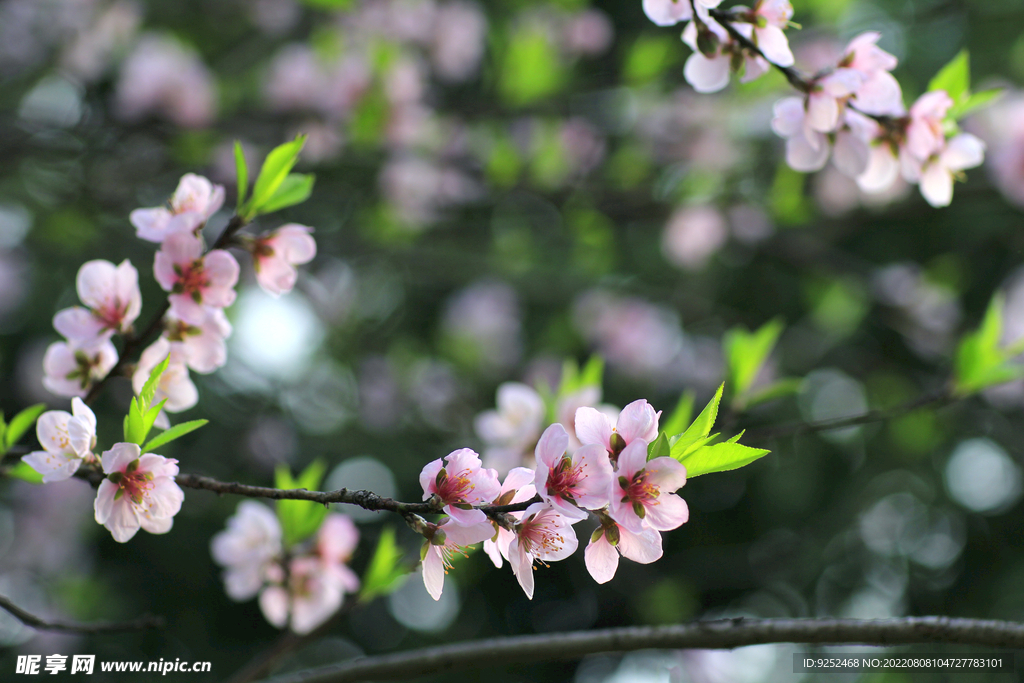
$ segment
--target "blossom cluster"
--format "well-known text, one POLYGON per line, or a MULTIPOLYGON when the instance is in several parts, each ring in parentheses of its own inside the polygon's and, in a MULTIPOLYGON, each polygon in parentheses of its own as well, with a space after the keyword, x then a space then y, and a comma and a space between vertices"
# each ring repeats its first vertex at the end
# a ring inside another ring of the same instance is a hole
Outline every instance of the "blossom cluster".
MULTIPOLYGON (((226 340, 233 330, 223 310, 235 301, 240 265, 234 256, 225 249, 206 250, 201 230, 224 203, 224 188, 192 173, 184 175, 166 206, 136 209, 128 216, 139 238, 161 245, 154 258, 154 277, 169 298, 161 336, 142 352, 131 381, 138 394, 154 367, 170 356, 169 366, 161 376, 157 392, 157 400, 166 399, 163 409, 174 414, 195 406, 199 394, 188 372, 209 373, 224 365, 227 358, 226 340)), ((45 387, 62 396, 85 396, 94 382, 105 377, 118 363, 118 353, 111 340, 113 334, 131 334, 142 305, 138 271, 127 259, 117 266, 101 259, 83 264, 77 276, 77 291, 83 304, 57 312, 53 325, 66 339, 51 345, 44 356, 45 387)), ((317 254, 311 228, 290 223, 260 237, 239 236, 236 240, 252 254, 257 283, 274 297, 292 290, 297 278, 295 265, 308 262, 317 254)), ((166 428, 169 424, 163 414, 157 424, 166 428)))
MULTIPOLYGON (((657 438, 660 414, 645 400, 637 400, 614 416, 590 406, 576 408, 572 424, 574 436, 559 422, 547 427, 536 442, 533 468, 513 467, 501 482, 497 470, 484 467, 478 453, 464 448, 426 465, 419 475, 424 498, 441 507, 447 516, 437 523, 424 523, 418 530, 427 538, 422 550, 424 585, 436 600, 442 592, 444 576, 454 556, 482 540, 484 549, 497 568, 507 560, 526 595, 532 599, 534 588, 533 564, 562 560, 576 551, 579 543, 574 526, 593 515, 600 524, 591 534, 585 553, 586 566, 595 580, 602 584, 615 576, 619 555, 646 564, 662 557, 660 532, 677 528, 688 519, 688 506, 674 492, 686 483, 686 468, 671 456, 648 459, 648 445, 657 438), (533 501, 524 511, 486 513, 480 506, 497 506, 533 501)), ((484 424, 511 417, 500 413, 481 419, 484 424)), ((514 385, 506 390, 506 398, 517 390, 520 399, 527 395, 514 385)))
POLYGON ((360 581, 347 564, 360 539, 358 529, 349 517, 336 513, 328 514, 314 538, 285 552, 282 528, 277 516, 266 506, 253 500, 240 503, 235 515, 228 520, 228 528, 211 539, 211 550, 214 560, 224 568, 223 577, 227 594, 235 601, 245 601, 259 595, 259 604, 266 619, 279 628, 287 626, 296 633, 305 634, 319 626, 339 609, 345 595, 359 591, 360 581))
POLYGON ((986 145, 971 133, 947 132, 945 121, 955 102, 945 90, 926 91, 907 111, 900 85, 891 73, 897 65, 897 58, 878 47, 879 32, 864 32, 853 39, 832 66, 804 79, 793 71, 794 57, 784 32, 794 12, 789 0, 759 0, 752 9, 739 8, 711 13, 721 0, 702 0, 692 3, 671 0, 643 0, 647 17, 662 27, 687 21, 681 39, 694 50, 684 67, 684 76, 697 92, 710 93, 725 88, 733 72, 741 73, 743 83, 760 77, 772 66, 785 69, 790 80, 803 94, 778 101, 774 107, 773 130, 786 140, 786 161, 793 169, 804 172, 821 170, 831 157, 838 171, 856 180, 863 192, 880 193, 890 189, 900 176, 909 183, 918 183, 924 198, 934 207, 946 206, 952 201, 953 183, 963 170, 982 164, 986 145))
POLYGON ((141 529, 159 535, 171 529, 174 517, 180 509, 184 496, 174 479, 178 472, 177 461, 150 453, 142 453, 139 445, 132 443, 117 443, 99 456, 95 455, 97 421, 94 413, 79 397, 72 398, 72 413, 58 410, 43 412, 36 424, 37 437, 43 449, 24 456, 23 461, 43 475, 44 483, 66 480, 74 475, 82 464, 100 465, 105 476, 99 485, 94 505, 96 521, 109 529, 116 541, 127 542, 141 529))

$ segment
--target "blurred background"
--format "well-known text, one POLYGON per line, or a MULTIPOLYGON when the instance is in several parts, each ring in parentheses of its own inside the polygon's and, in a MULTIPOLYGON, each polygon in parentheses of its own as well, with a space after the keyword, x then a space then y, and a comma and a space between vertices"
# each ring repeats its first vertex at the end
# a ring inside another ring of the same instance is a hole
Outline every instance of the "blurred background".
MULTIPOLYGON (((253 166, 269 149, 300 132, 310 135, 298 169, 318 175, 312 200, 258 223, 263 231, 291 221, 313 226, 320 251, 289 297, 270 299, 243 265, 227 367, 199 377, 200 405, 179 419, 208 418, 214 423, 164 449, 187 472, 269 486, 279 462, 298 470, 317 457, 329 463, 328 488, 349 486, 416 501, 420 467, 460 446, 483 449, 473 418, 493 406, 500 382, 557 383, 563 359, 606 358, 603 401, 621 406, 640 397, 669 412, 685 389, 705 402, 723 379, 722 333, 737 324, 754 327, 779 316, 788 324, 768 370, 776 377, 800 377, 800 392, 729 417, 732 429, 840 416, 891 406, 944 385, 957 337, 978 322, 994 290, 1007 292, 1006 340, 1024 334, 1024 7, 1019 0, 798 0, 790 39, 805 72, 833 61, 851 36, 872 28, 901 63, 896 73, 909 103, 960 48, 970 49, 975 88, 1004 84, 1008 94, 964 125, 990 142, 985 168, 972 170, 948 209, 932 210, 910 186, 869 197, 831 166, 809 177, 788 169, 769 126, 772 104, 790 91, 777 73, 708 97, 684 84, 679 29, 659 29, 645 18, 639 1, 565 0, 214 0, 5 0, 0 11, 0 407, 8 416, 29 404, 68 405, 42 388, 42 361, 57 310, 77 303, 74 274, 86 259, 130 260, 140 269, 146 322, 165 296, 150 277, 154 246, 136 239, 127 213, 166 201, 184 172, 202 173, 234 194, 233 140, 240 139, 253 166)), ((692 509, 689 523, 665 536, 665 557, 649 567, 624 561, 611 584, 596 586, 578 556, 537 571, 537 596, 528 602, 508 570, 496 571, 481 552, 458 564, 434 604, 416 574, 396 593, 350 612, 319 642, 282 661, 282 670, 469 638, 744 615, 888 617, 920 613, 1024 620, 1024 535, 1022 489, 1024 383, 1016 382, 939 411, 921 410, 884 424, 752 443, 774 452, 748 469, 691 480, 680 492, 692 509)), ((36 633, 0 612, 0 671, 12 671, 16 654, 95 653, 99 659, 209 660, 215 673, 188 678, 221 681, 278 638, 254 602, 229 601, 207 547, 240 500, 189 489, 171 534, 118 544, 93 519, 93 490, 80 480, 39 487, 4 479, 0 483, 0 592, 39 615, 87 621, 157 613, 169 619, 166 630, 95 638, 36 633)), ((460 674, 466 681, 669 681, 740 683, 793 679, 791 646, 763 646, 732 652, 646 653, 460 674)), ((119 380, 96 403, 102 445, 116 440, 131 386, 119 380)), ((397 517, 354 511, 363 539, 352 565, 361 574, 383 525, 402 527, 397 517)), ((937 673, 863 676, 871 681, 940 680, 937 673)), ((397 528, 410 564, 422 539, 397 528)), ((230 217, 225 209, 207 227, 215 236, 230 217)))

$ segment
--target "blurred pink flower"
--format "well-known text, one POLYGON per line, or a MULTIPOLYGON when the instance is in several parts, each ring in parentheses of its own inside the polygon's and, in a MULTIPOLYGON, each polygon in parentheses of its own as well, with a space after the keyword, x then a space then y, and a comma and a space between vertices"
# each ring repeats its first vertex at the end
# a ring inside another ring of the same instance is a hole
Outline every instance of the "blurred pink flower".
POLYGON ((275 298, 290 291, 294 287, 298 274, 294 266, 307 263, 315 257, 317 250, 316 242, 311 235, 313 228, 293 223, 288 224, 255 239, 251 247, 257 281, 262 289, 275 298))
POLYGON ((62 396, 85 396, 94 381, 101 379, 107 375, 117 362, 118 354, 112 343, 108 340, 96 345, 83 347, 67 342, 55 342, 49 346, 43 359, 43 367, 44 371, 43 384, 50 392, 62 396))
POLYGON ((188 173, 181 178, 177 187, 169 202, 169 207, 159 207, 135 209, 129 214, 129 220, 136 229, 138 238, 161 244, 169 235, 181 232, 191 233, 196 231, 222 207, 225 195, 223 186, 214 184, 204 177, 188 173))
POLYGON ((228 596, 235 601, 244 601, 256 596, 267 580, 270 565, 277 561, 282 552, 282 531, 277 517, 271 509, 259 502, 248 500, 240 503, 234 515, 227 520, 227 528, 214 536, 210 542, 211 554, 215 562, 225 568, 223 578, 228 596))
POLYGON ((216 114, 216 86, 213 76, 196 53, 169 36, 149 34, 144 36, 122 65, 121 73, 115 89, 115 108, 120 117, 130 121, 141 119, 148 115, 159 115, 180 126, 193 128, 204 127, 213 122, 216 114))
POLYGON ((107 340, 115 333, 122 333, 128 330, 141 312, 141 294, 138 284, 138 272, 127 259, 117 266, 107 261, 97 260, 87 262, 80 267, 76 279, 77 292, 85 308, 77 306, 62 310, 55 315, 53 322, 55 329, 68 339, 83 345, 88 345, 107 340))
POLYGON ((715 208, 708 205, 698 205, 677 209, 670 217, 665 227, 662 237, 662 250, 667 259, 675 266, 686 269, 697 269, 703 266, 711 256, 723 246, 728 238, 728 231, 724 216, 715 208))

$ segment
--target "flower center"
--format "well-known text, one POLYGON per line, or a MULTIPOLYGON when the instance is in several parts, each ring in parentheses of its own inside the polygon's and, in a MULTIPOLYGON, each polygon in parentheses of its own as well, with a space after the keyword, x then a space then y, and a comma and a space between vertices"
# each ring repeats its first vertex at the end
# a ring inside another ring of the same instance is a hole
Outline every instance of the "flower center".
POLYGON ((566 544, 566 539, 557 526, 551 526, 544 517, 534 516, 522 522, 519 527, 519 542, 527 553, 535 558, 542 554, 554 553, 562 549, 566 544))
POLYGON ((583 466, 579 464, 573 465, 569 456, 563 456, 558 465, 551 469, 548 479, 548 494, 554 496, 560 496, 571 501, 578 494, 577 490, 580 480, 584 478, 583 466))
POLYGON ((146 493, 154 488, 152 472, 138 472, 139 460, 137 459, 130 463, 124 472, 113 472, 107 478, 119 487, 115 495, 115 500, 126 494, 134 504, 139 505, 143 503, 146 493))
POLYGON ((475 487, 470 480, 470 469, 465 469, 453 475, 449 475, 443 467, 435 479, 437 487, 437 493, 440 498, 447 503, 467 502, 467 498, 469 494, 475 487))
POLYGON ((203 259, 197 259, 186 265, 175 264, 174 268, 178 278, 173 289, 175 293, 190 294, 197 302, 201 301, 202 289, 209 285, 209 278, 204 267, 203 259))

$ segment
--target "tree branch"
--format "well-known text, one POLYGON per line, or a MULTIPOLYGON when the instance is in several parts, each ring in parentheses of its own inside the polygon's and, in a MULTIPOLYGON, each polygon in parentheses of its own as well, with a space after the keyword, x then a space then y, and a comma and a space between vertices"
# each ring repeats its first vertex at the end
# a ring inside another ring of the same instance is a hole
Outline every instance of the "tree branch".
POLYGON ((890 420, 929 406, 942 407, 956 401, 947 387, 938 391, 927 393, 893 408, 872 410, 860 415, 816 422, 798 422, 745 430, 745 438, 747 442, 762 441, 808 433, 814 433, 890 420))
MULTIPOLYGON (((304 489, 281 489, 248 485, 235 482, 222 482, 212 478, 190 474, 181 474, 176 477, 177 485, 188 488, 207 490, 220 494, 231 494, 257 498, 266 498, 274 500, 304 500, 326 505, 334 503, 352 504, 373 511, 387 511, 402 514, 440 514, 442 510, 440 505, 433 501, 417 503, 407 503, 384 497, 369 491, 344 489, 328 492, 311 491, 304 489)), ((500 506, 479 506, 486 513, 505 513, 525 510, 531 504, 538 501, 539 496, 528 501, 500 506)))
POLYGON ((883 646, 938 643, 1005 648, 1024 648, 1024 623, 927 616, 882 620, 832 619, 730 619, 657 627, 631 627, 589 631, 496 638, 428 648, 374 657, 366 657, 270 679, 274 683, 334 683, 414 677, 469 668, 572 659, 603 652, 623 652, 647 649, 727 649, 765 643, 837 644, 857 644, 883 646))
POLYGON ((132 621, 120 622, 96 622, 89 624, 83 624, 60 621, 47 621, 28 612, 14 604, 6 597, 0 594, 0 607, 11 614, 22 623, 38 630, 61 632, 67 633, 96 634, 141 630, 153 628, 163 628, 166 624, 162 617, 146 615, 132 621))

